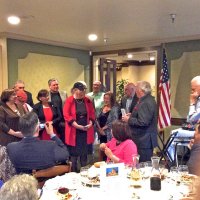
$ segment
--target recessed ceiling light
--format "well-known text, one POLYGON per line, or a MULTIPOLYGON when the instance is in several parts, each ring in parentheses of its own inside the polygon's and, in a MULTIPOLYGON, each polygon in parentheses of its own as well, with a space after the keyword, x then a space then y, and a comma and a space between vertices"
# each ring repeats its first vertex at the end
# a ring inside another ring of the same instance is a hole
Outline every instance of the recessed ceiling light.
POLYGON ((129 59, 133 57, 133 55, 132 54, 128 54, 127 56, 129 59))
POLYGON ((88 37, 88 38, 90 41, 94 41, 97 40, 97 35, 95 34, 90 34, 88 37))
POLYGON ((17 16, 11 16, 7 18, 8 22, 13 25, 18 25, 20 22, 20 18, 17 16))
POLYGON ((155 56, 150 56, 150 61, 154 61, 155 60, 155 56))

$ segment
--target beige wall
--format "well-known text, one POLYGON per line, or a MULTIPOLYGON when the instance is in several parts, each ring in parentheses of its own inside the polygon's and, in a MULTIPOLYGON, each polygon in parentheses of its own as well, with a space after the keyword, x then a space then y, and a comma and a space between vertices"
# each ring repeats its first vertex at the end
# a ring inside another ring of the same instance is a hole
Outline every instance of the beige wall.
POLYGON ((200 75, 200 51, 195 51, 197 52, 184 52, 180 58, 175 60, 171 60, 171 90, 172 96, 171 94, 172 110, 171 108, 172 113, 172 117, 179 118, 186 118, 189 108, 189 102, 190 86, 190 82, 192 78, 198 75, 200 75))
POLYGON ((153 90, 153 93, 152 93, 155 97, 156 81, 156 69, 155 65, 149 65, 147 66, 131 66, 122 68, 122 70, 117 72, 117 80, 126 79, 130 82, 136 83, 137 81, 144 80, 150 82, 153 90))
POLYGON ((77 59, 65 57, 54 56, 38 54, 33 53, 29 53, 27 57, 23 59, 19 59, 18 62, 18 78, 23 80, 26 84, 26 90, 30 91, 32 93, 34 102, 35 103, 37 102, 36 97, 37 94, 40 89, 48 89, 48 83, 47 83, 50 78, 56 78, 59 80, 60 86, 60 91, 66 91, 68 95, 70 95, 70 91, 72 87, 75 82, 80 80, 84 80, 84 66, 79 64, 77 60, 77 59))
POLYGON ((0 40, 0 93, 6 88, 8 88, 8 74, 7 57, 7 48, 6 39, 2 38, 0 40))

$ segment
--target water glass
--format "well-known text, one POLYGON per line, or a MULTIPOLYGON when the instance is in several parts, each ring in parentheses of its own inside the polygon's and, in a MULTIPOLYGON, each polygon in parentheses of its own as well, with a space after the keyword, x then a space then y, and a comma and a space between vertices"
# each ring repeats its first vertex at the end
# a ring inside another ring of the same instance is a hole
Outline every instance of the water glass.
POLYGON ((81 177, 87 177, 88 175, 88 171, 89 167, 81 167, 80 169, 80 173, 81 177))
POLYGON ((178 172, 181 174, 179 175, 184 175, 189 173, 189 170, 187 165, 179 165, 178 168, 178 172))
POLYGON ((140 155, 138 154, 134 154, 132 155, 133 163, 133 168, 137 168, 138 166, 140 155))

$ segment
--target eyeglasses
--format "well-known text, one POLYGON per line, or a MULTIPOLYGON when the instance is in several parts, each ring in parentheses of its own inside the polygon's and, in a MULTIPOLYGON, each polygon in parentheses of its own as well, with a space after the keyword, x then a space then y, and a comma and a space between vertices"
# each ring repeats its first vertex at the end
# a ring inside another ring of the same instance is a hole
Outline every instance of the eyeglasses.
POLYGON ((20 89, 24 89, 26 87, 17 87, 20 89))

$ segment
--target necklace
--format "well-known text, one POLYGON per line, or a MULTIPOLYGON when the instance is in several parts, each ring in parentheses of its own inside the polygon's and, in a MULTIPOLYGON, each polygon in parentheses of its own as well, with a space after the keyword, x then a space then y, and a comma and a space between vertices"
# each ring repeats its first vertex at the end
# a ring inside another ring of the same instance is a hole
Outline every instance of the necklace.
POLYGON ((82 104, 84 102, 83 99, 75 99, 75 100, 78 104, 82 104))

